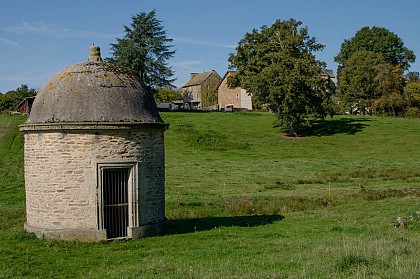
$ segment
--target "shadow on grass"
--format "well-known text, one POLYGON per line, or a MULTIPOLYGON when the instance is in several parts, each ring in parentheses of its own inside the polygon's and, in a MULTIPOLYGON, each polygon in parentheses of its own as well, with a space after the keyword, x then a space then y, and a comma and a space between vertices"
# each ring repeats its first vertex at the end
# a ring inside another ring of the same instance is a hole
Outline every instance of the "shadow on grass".
POLYGON ((261 226, 274 223, 275 222, 284 219, 284 216, 276 214, 274 215, 266 215, 244 216, 222 217, 211 217, 203 218, 187 219, 183 219, 167 220, 167 234, 181 234, 194 232, 201 231, 206 231, 211 230, 217 227, 230 227, 234 226, 241 227, 252 227, 261 226))
POLYGON ((338 119, 314 121, 310 127, 304 127, 299 130, 299 136, 330 136, 338 134, 342 134, 353 135, 357 133, 362 131, 365 127, 370 126, 365 122, 370 122, 371 120, 364 118, 342 118, 338 119))

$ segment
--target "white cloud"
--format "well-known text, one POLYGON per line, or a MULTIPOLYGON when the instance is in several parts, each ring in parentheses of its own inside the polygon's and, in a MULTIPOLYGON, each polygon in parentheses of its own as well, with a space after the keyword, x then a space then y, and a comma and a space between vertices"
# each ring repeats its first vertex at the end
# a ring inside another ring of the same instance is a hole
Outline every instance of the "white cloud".
POLYGON ((101 39, 110 38, 114 38, 120 34, 113 34, 96 32, 81 30, 75 30, 71 29, 52 23, 48 23, 39 21, 41 22, 36 22, 28 23, 30 22, 25 22, 15 25, 7 27, 3 27, 2 30, 13 33, 22 34, 40 34, 54 36, 58 37, 81 38, 96 38, 101 39))
POLYGON ((194 66, 202 64, 202 61, 198 60, 190 60, 190 61, 172 62, 170 63, 171 65, 172 66, 180 69, 191 70, 195 69, 196 67, 194 66))
POLYGON ((2 37, 0 37, 0 45, 5 45, 7 46, 16 47, 20 49, 24 49, 24 47, 17 43, 13 41, 6 39, 2 37))
POLYGON ((10 82, 23 81, 27 82, 28 81, 33 81, 38 79, 38 77, 27 75, 20 73, 15 73, 17 74, 0 75, 0 81, 10 82))
POLYGON ((17 87, 21 84, 27 84, 31 86, 31 87, 35 86, 35 88, 41 87, 49 77, 53 74, 55 70, 49 69, 39 71, 39 69, 35 69, 23 72, 16 72, 5 74, 0 74, 0 80, 4 85, 9 82, 12 89, 7 90, 12 90, 17 87))
POLYGON ((225 42, 208 39, 199 37, 195 38, 175 37, 174 40, 176 42, 188 44, 200 45, 204 45, 222 48, 235 49, 237 45, 231 42, 225 42))

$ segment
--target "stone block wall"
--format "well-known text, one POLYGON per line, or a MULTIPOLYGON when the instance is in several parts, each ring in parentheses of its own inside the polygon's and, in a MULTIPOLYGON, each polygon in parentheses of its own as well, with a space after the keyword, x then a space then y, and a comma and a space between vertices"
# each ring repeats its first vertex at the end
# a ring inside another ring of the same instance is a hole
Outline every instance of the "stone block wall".
POLYGON ((240 108, 241 106, 241 88, 239 87, 233 88, 229 88, 228 84, 227 83, 227 78, 225 78, 220 85, 218 89, 218 105, 220 109, 224 108, 228 104, 233 104, 234 108, 240 108))
POLYGON ((164 211, 164 145, 163 130, 157 129, 143 130, 122 130, 88 132, 84 131, 59 131, 25 132, 25 179, 27 220, 25 226, 38 234, 51 231, 81 231, 94 233, 101 230, 100 226, 98 205, 99 203, 98 164, 111 163, 136 163, 138 176, 136 180, 138 195, 138 218, 136 222, 139 226, 160 223, 165 220, 164 211))
POLYGON ((240 87, 230 88, 228 85, 227 81, 230 76, 232 76, 232 72, 228 72, 223 79, 221 83, 218 88, 218 102, 219 110, 225 109, 225 106, 229 104, 234 106, 235 109, 241 109, 252 110, 252 105, 251 96, 247 94, 246 90, 240 87))

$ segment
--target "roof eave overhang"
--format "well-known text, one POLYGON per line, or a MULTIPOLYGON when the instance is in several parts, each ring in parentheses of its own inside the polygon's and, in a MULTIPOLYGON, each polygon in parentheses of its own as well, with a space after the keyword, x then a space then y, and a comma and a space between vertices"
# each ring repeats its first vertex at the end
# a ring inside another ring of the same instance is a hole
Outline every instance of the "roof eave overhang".
POLYGON ((60 132, 77 131, 94 132, 102 130, 127 130, 160 129, 165 130, 169 128, 169 124, 159 122, 153 123, 144 123, 122 122, 82 122, 78 123, 50 123, 28 124, 23 124, 19 126, 19 130, 23 132, 60 132))

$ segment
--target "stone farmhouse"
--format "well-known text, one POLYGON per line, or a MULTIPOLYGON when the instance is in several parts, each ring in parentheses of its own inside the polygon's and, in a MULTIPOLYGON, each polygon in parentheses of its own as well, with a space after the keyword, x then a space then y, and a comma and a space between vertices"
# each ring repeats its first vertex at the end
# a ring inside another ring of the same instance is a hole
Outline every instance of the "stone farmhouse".
POLYGON ((206 97, 209 97, 212 93, 216 92, 218 86, 222 80, 219 74, 214 70, 202 73, 190 73, 190 80, 180 88, 183 98, 184 105, 185 109, 212 109, 204 101, 206 97))
POLYGON ((246 110, 252 110, 252 105, 251 96, 244 88, 238 87, 233 88, 229 87, 227 81, 229 77, 234 75, 237 73, 233 71, 228 71, 224 76, 220 84, 217 89, 218 91, 218 106, 219 110, 223 111, 246 110))
POLYGON ((324 69, 321 74, 322 77, 328 80, 329 83, 331 88, 334 90, 335 90, 336 86, 336 81, 335 76, 333 71, 328 69, 324 69))

